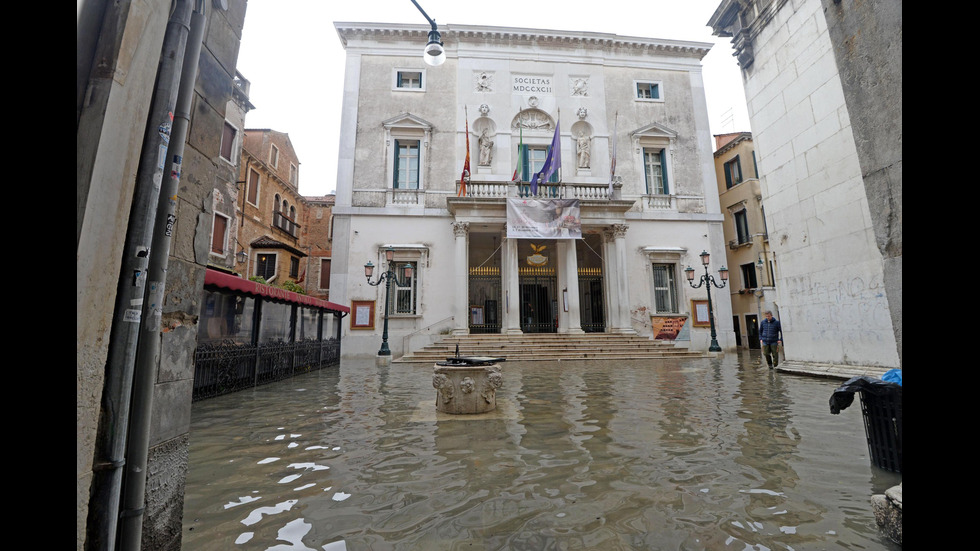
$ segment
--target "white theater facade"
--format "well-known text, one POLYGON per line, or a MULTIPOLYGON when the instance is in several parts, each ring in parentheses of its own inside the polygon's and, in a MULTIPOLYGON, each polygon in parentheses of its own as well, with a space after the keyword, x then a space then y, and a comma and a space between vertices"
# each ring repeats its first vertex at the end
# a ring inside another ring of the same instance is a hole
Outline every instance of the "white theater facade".
MULTIPOLYGON (((715 279, 725 259, 725 247, 700 63, 711 44, 590 33, 455 25, 440 26, 448 60, 438 68, 424 64, 421 54, 429 26, 362 23, 334 24, 347 53, 334 227, 331 300, 353 308, 344 325, 344 357, 376 355, 381 341, 386 296, 385 285, 370 286, 363 267, 369 262, 376 266, 372 284, 387 265, 385 251, 393 251, 393 269, 399 276, 388 297, 390 350, 395 358, 451 334, 496 333, 633 333, 670 341, 678 347, 707 351, 711 337, 706 318, 706 289, 692 289, 683 272, 689 266, 704 275, 700 254, 707 250, 715 279), (567 227, 533 237, 520 234, 509 204, 532 215, 568 206, 556 221, 575 221, 571 234, 567 227), (533 191, 528 183, 545 161, 558 128, 560 171, 533 191), (460 183, 469 142, 470 174, 462 193, 460 183), (616 175, 609 184, 614 149, 616 175)), ((718 344, 727 351, 735 346, 728 287, 712 290, 718 344)))

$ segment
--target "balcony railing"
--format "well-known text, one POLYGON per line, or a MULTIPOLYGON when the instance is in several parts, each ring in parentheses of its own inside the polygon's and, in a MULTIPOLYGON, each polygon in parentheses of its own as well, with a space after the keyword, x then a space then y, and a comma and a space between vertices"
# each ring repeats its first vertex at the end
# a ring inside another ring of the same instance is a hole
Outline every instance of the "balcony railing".
POLYGON ((410 206, 421 205, 424 198, 424 190, 414 189, 389 189, 387 193, 387 204, 392 205, 410 206))
POLYGON ((657 210, 672 210, 677 209, 674 200, 674 196, 670 195, 646 195, 647 205, 650 209, 657 210))
MULTIPOLYGON (((608 184, 592 184, 550 183, 538 185, 535 193, 531 193, 531 187, 528 183, 500 182, 470 182, 466 188, 466 196, 476 198, 503 198, 514 197, 550 199, 556 198, 569 199, 579 199, 583 201, 596 201, 615 200, 620 198, 621 184, 615 184, 611 195, 608 184)), ((458 181, 455 188, 458 195, 459 189, 458 181)))
POLYGON ((293 237, 297 237, 300 226, 294 221, 281 212, 274 212, 273 226, 282 230, 293 237))

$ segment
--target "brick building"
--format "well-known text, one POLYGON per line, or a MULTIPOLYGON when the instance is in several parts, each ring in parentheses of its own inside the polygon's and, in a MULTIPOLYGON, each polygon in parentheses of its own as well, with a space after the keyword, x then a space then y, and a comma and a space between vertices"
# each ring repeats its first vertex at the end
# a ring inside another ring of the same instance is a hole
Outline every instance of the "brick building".
POLYGON ((239 265, 239 270, 246 277, 262 277, 268 284, 282 285, 285 281, 300 282, 301 266, 308 255, 300 246, 301 221, 305 208, 298 190, 299 162, 288 134, 269 129, 245 129, 239 182, 243 184, 237 207, 240 214, 240 226, 238 230, 238 242, 247 255, 244 265, 239 265))
POLYGON ((301 242, 309 256, 305 260, 301 272, 305 277, 302 283, 308 295, 325 300, 330 300, 329 288, 333 232, 333 207, 335 203, 335 195, 303 197, 304 203, 304 213, 301 226, 301 242))

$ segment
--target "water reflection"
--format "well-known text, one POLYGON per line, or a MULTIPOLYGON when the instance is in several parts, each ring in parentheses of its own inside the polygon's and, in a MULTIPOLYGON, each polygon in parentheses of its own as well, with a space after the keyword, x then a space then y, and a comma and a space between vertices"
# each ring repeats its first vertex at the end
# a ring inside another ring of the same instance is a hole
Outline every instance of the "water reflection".
POLYGON ((879 534, 870 510, 870 495, 899 482, 901 476, 871 467, 859 409, 830 416, 827 401, 838 382, 778 374, 759 366, 759 354, 745 353, 712 360, 618 362, 506 363, 496 412, 478 416, 435 415, 430 366, 353 364, 194 404, 184 516, 183 549, 311 550, 602 549, 900 549, 879 534))

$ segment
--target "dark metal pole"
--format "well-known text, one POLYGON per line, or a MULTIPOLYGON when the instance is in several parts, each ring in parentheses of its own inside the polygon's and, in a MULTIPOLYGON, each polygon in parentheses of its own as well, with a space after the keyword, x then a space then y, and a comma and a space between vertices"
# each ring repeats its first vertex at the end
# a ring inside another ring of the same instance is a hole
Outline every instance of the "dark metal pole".
POLYGON ((391 281, 394 274, 391 268, 391 264, 390 261, 387 265, 387 270, 382 276, 386 281, 385 310, 383 327, 382 344, 378 354, 380 356, 390 356, 391 352, 388 345, 388 332, 389 310, 390 301, 391 281))
POLYGON ((714 282, 713 277, 709 275, 707 265, 704 265, 705 276, 703 276, 706 281, 709 314, 711 341, 709 347, 709 351, 714 352, 722 351, 716 337, 716 333, 712 302, 711 297, 711 286, 714 282))
POLYGON ((430 24, 433 31, 437 31, 437 26, 435 21, 426 14, 426 13, 419 5, 415 0, 411 0, 415 6, 422 14, 430 24))

